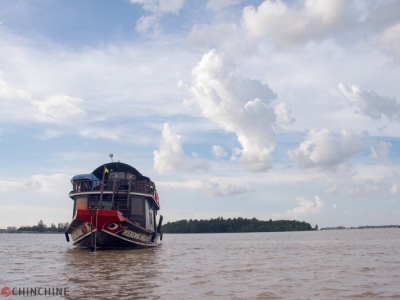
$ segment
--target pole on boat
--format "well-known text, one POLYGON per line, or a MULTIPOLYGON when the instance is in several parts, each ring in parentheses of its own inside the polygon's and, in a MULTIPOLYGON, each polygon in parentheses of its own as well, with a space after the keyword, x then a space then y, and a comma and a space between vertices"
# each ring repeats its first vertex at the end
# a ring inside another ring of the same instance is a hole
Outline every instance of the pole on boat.
POLYGON ((111 209, 114 209, 115 192, 116 186, 116 180, 117 176, 114 174, 113 176, 112 174, 113 181, 113 185, 112 189, 113 193, 112 194, 111 209))
POLYGON ((131 182, 135 180, 135 175, 131 175, 129 178, 128 187, 127 199, 126 208, 126 217, 129 218, 131 214, 130 203, 131 194, 130 194, 132 190, 132 185, 133 187, 134 182, 131 182))
POLYGON ((104 164, 103 169, 102 179, 101 183, 101 187, 99 203, 98 208, 101 209, 102 209, 101 205, 102 205, 103 196, 105 181, 105 174, 108 173, 109 173, 109 171, 106 166, 106 164, 104 164))
POLYGON ((94 250, 96 253, 97 249, 97 239, 98 223, 98 213, 99 209, 97 207, 96 212, 96 226, 95 237, 94 250))

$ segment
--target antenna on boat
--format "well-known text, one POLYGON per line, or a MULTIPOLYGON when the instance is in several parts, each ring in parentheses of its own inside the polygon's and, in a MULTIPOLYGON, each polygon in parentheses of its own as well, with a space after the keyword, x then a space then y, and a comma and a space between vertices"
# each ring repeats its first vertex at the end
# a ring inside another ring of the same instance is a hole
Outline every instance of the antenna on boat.
POLYGON ((109 155, 111 159, 111 162, 113 162, 113 154, 112 153, 109 155))

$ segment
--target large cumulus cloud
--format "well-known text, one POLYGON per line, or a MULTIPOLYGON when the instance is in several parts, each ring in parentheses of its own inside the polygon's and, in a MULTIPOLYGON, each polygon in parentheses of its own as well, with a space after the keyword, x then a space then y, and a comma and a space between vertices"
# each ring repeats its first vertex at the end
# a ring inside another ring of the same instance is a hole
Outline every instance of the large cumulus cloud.
POLYGON ((276 96, 269 87, 258 80, 249 79, 241 76, 232 63, 222 53, 212 50, 203 56, 202 60, 192 71, 192 84, 189 90, 193 96, 192 100, 200 109, 203 116, 225 131, 235 134, 241 147, 237 152, 235 157, 251 171, 264 171, 271 167, 272 162, 271 154, 275 147, 275 134, 273 128, 276 118, 275 112, 270 103, 276 96))
POLYGON ((305 140, 300 144, 298 148, 288 152, 289 156, 302 168, 331 169, 349 161, 351 157, 366 150, 366 149, 369 144, 369 137, 367 133, 352 132, 344 130, 339 133, 333 132, 327 129, 321 130, 311 130, 305 140))

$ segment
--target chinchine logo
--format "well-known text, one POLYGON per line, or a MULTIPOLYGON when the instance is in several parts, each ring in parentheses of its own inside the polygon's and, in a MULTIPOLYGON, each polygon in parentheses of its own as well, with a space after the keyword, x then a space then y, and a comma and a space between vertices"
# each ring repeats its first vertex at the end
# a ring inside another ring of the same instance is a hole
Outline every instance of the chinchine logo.
POLYGON ((4 297, 7 297, 11 295, 18 296, 67 296, 68 294, 68 288, 66 287, 11 287, 13 288, 6 286, 2 288, 1 289, 0 295, 4 297))
POLYGON ((6 286, 2 288, 0 293, 1 295, 6 297, 10 296, 12 292, 10 288, 6 286))

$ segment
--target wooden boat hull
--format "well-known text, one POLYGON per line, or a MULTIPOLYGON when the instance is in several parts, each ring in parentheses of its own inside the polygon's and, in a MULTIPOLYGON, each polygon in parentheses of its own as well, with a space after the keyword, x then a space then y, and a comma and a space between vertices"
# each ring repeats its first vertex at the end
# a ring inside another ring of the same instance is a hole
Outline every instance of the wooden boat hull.
POLYGON ((134 223, 127 219, 117 210, 78 209, 77 212, 66 233, 71 235, 73 245, 83 248, 96 249, 124 249, 129 248, 133 249, 151 247, 157 246, 162 238, 162 234, 156 230, 152 232, 134 223))

